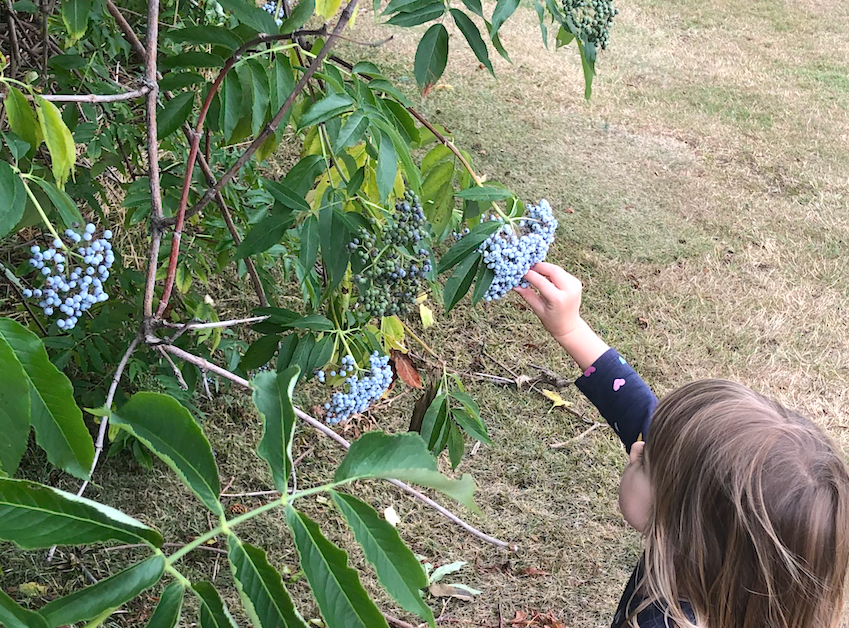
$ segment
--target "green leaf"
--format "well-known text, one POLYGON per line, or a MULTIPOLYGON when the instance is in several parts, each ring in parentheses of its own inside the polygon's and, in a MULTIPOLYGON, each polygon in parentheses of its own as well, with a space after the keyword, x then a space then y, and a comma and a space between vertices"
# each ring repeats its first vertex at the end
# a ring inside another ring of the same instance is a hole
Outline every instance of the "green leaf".
POLYGON ((170 72, 164 76, 159 85, 161 91, 174 91, 183 89, 191 85, 194 85, 205 81, 204 77, 199 74, 192 72, 170 72))
POLYGON ((515 11, 519 4, 519 0, 498 0, 492 16, 491 27, 489 30, 490 37, 494 38, 503 24, 515 11))
POLYGON ((374 568, 380 583, 395 601, 404 609, 426 620, 431 626, 435 627, 433 613, 421 598, 420 590, 428 585, 427 577, 421 564, 410 549, 404 544, 395 528, 387 522, 379 517, 372 507, 352 496, 334 491, 330 491, 332 498, 345 518, 357 541, 363 549, 366 559, 374 568))
POLYGON ((300 373, 299 366, 291 366, 280 372, 276 373, 267 372, 258 374, 253 381, 253 401, 263 420, 264 432, 257 449, 258 455, 266 461, 269 466, 276 487, 282 493, 286 493, 293 465, 292 458, 292 444, 295 428, 295 415, 291 398, 300 373))
POLYGON ((458 266, 452 275, 446 282, 443 293, 443 297, 446 313, 452 309, 466 293, 469 289, 475 277, 478 265, 481 260, 480 254, 476 253, 465 258, 458 266))
POLYGON ((490 72, 494 77, 494 72, 486 44, 481 36, 478 28, 474 23, 463 11, 451 8, 451 14, 456 24, 462 33, 477 58, 490 72))
POLYGON ((242 115, 242 89, 240 80, 236 73, 229 73, 224 79, 222 87, 220 117, 220 126, 226 140, 229 141, 238 125, 242 115))
POLYGON ((312 17, 316 7, 315 0, 300 0, 291 13, 289 18, 284 21, 280 28, 281 34, 288 34, 302 27, 312 17))
POLYGON ((263 550, 241 541, 232 534, 227 536, 229 549, 228 557, 242 602, 253 625, 259 628, 307 628, 307 624, 295 607, 279 573, 271 566, 263 550))
POLYGON ((167 585, 160 596, 159 601, 149 621, 145 628, 174 628, 179 621, 180 615, 185 589, 181 583, 177 582, 173 582, 167 585))
POLYGON ((491 40, 496 50, 504 59, 510 63, 512 62, 507 52, 504 48, 501 42, 500 37, 498 33, 492 34, 492 24, 484 18, 488 33, 491 35, 491 40))
MULTIPOLYGON (((270 105, 272 117, 274 117, 292 92, 295 85, 292 68, 288 57, 284 54, 276 54, 273 68, 269 68, 270 101, 270 105)), ((287 125, 291 112, 291 108, 283 117, 275 132, 276 137, 280 138, 287 125)))
POLYGON ((42 616, 35 612, 27 610, 19 605, 0 588, 0 623, 7 628, 50 628, 42 616))
POLYGON ((315 214, 310 214, 302 224, 299 230, 300 243, 299 260, 304 269, 311 269, 314 265, 317 258, 319 246, 319 230, 318 219, 315 214))
POLYGON ((0 371, 3 375, 0 379, 0 433, 4 434, 0 442, 0 472, 13 476, 26 449, 30 428, 30 395, 27 391, 28 385, 25 371, 7 341, 0 337, 0 371))
POLYGON ((357 110, 346 119, 334 141, 333 152, 338 153, 346 147, 354 145, 362 140, 365 133, 369 126, 369 120, 366 115, 362 110, 357 110))
POLYGON ((441 451, 441 447, 437 448, 441 435, 444 431, 444 427, 447 416, 447 397, 444 393, 433 398, 422 419, 420 430, 420 434, 431 453, 437 454, 441 451))
POLYGON ((327 335, 317 342, 310 354, 309 364, 307 374, 310 377, 317 369, 322 368, 329 362, 333 355, 335 348, 335 344, 333 336, 327 335))
POLYGON ((159 581, 165 568, 165 557, 160 553, 130 567, 91 586, 51 602, 39 609, 39 614, 43 616, 51 627, 62 626, 93 619, 108 609, 116 609, 159 581))
POLYGON ((13 542, 23 549, 42 549, 57 545, 79 545, 116 540, 125 543, 144 543, 160 547, 163 538, 157 531, 113 508, 63 491, 29 481, 0 478, 0 539, 13 542))
POLYGON ((462 460, 465 448, 465 443, 461 432, 455 423, 449 421, 448 426, 447 443, 449 455, 449 459, 453 470, 455 470, 462 460))
POLYGON ((385 98, 380 101, 392 113, 392 120, 395 124, 396 129, 404 135, 406 144, 419 142, 421 133, 416 121, 403 104, 393 99, 385 98))
POLYGON ((12 169, 10 165, 4 161, 0 161, 0 238, 4 237, 12 231, 22 218, 26 207, 27 196, 23 181, 12 169))
POLYGON ((38 7, 35 3, 30 0, 19 0, 13 3, 12 7, 15 11, 28 13, 30 14, 34 14, 38 12, 38 7))
POLYGON ((126 429, 169 466, 196 495, 207 508, 220 517, 225 513, 218 499, 220 488, 217 468, 211 448, 199 425, 184 406, 171 396, 159 393, 139 392, 120 408, 120 414, 114 412, 110 415, 112 424, 126 429))
POLYGON ((561 26, 556 36, 556 47, 559 48, 569 45, 575 38, 573 34, 565 27, 561 26))
POLYGON ((304 157, 294 166, 289 171, 281 183, 286 185, 298 195, 303 196, 313 187, 316 177, 324 172, 326 167, 326 159, 321 155, 309 155, 304 157))
POLYGON ((225 62, 223 58, 215 54, 197 51, 184 51, 177 55, 165 57, 162 60, 163 69, 173 70, 180 68, 185 68, 195 70, 202 68, 220 68, 225 62))
POLYGON ((484 185, 471 187, 462 190, 456 194, 457 197, 466 200, 489 202, 501 200, 511 197, 512 193, 504 187, 495 185, 484 185))
POLYGON ((460 409, 454 408, 451 412, 454 421, 468 434, 475 439, 486 444, 493 444, 487 432, 486 426, 479 416, 473 416, 465 409, 460 409))
POLYGON ((497 221, 485 221, 475 226, 468 234, 464 236, 458 241, 442 256, 437 265, 437 273, 440 274, 448 270, 473 253, 480 245, 485 240, 503 225, 497 221))
POLYGON ((280 339, 277 335, 265 335, 253 342, 244 355, 239 364, 240 369, 246 372, 263 366, 271 360, 278 347, 280 339))
POLYGON ((157 132, 159 139, 163 139, 179 129, 182 124, 186 122, 193 109, 195 91, 187 91, 179 94, 169 101, 166 102, 165 106, 159 113, 157 117, 157 132))
POLYGON ((235 255, 236 259, 241 259, 248 256, 263 252, 275 245, 280 243, 286 231, 292 226, 294 219, 290 214, 283 215, 277 214, 272 214, 261 221, 250 230, 240 245, 236 248, 235 255))
POLYGON ((218 3, 226 10, 231 10, 238 21, 260 33, 274 34, 280 32, 274 18, 271 14, 263 10, 254 4, 252 0, 218 0, 218 3))
POLYGON ((4 102, 10 128, 13 132, 30 145, 30 151, 34 151, 41 142, 43 137, 40 126, 30 104, 20 90, 8 85, 8 94, 4 102))
POLYGON ((289 209, 296 211, 304 211, 309 212, 311 208, 300 191, 288 185, 286 179, 282 182, 276 182, 263 178, 261 180, 265 188, 274 198, 279 203, 289 209))
POLYGON ((36 182, 47 195, 57 211, 61 220, 66 227, 70 227, 75 223, 80 225, 85 223, 80 212, 72 198, 63 190, 51 183, 43 179, 33 177, 32 180, 36 182))
POLYGON ((438 196, 439 191, 447 184, 451 183, 454 177, 455 165, 452 161, 443 161, 429 170, 422 185, 421 192, 421 197, 423 205, 427 207, 428 203, 435 202, 438 196))
POLYGON ((392 478, 431 487, 442 492, 473 510, 478 511, 473 500, 474 483, 470 475, 464 474, 460 480, 453 480, 439 473, 435 461, 421 437, 415 433, 406 433, 390 435, 380 432, 368 432, 352 443, 350 449, 335 473, 334 482, 342 482, 365 478, 392 478))
POLYGON ((42 133, 51 156, 53 174, 58 186, 61 188, 70 176, 73 170, 75 162, 75 147, 72 134, 62 119, 59 109, 54 105, 40 96, 36 96, 36 109, 42 133))
POLYGON ((378 151, 378 158, 375 170, 379 199, 381 202, 385 201, 392 190, 394 186, 397 174, 398 156, 391 138, 385 133, 381 132, 380 137, 380 145, 378 151))
POLYGON ((592 84, 595 73, 594 67, 596 52, 595 46, 591 44, 582 42, 576 39, 580 54, 585 81, 585 99, 589 100, 592 93, 592 84))
POLYGON ((92 0, 63 0, 61 10, 61 16, 71 40, 75 42, 85 34, 87 27, 89 15, 93 4, 92 0))
POLYGON ((445 13, 445 3, 434 1, 414 11, 397 13, 385 23, 392 25, 403 27, 411 27, 420 25, 439 18, 445 13))
POLYGON ((481 0, 462 0, 463 4, 472 12, 480 17, 484 18, 482 7, 481 0))
POLYGON ((477 304, 484 296, 494 280, 495 275, 494 271, 485 264, 481 263, 477 274, 475 286, 472 297, 472 305, 477 304))
POLYGON ((40 339, 17 322, 4 318, 0 320, 0 337, 8 343, 26 373, 29 388, 31 412, 31 422, 36 432, 36 440, 47 454, 50 463, 81 479, 87 479, 94 456, 93 442, 73 397, 73 388, 68 378, 51 363, 40 339))
POLYGON ((239 628, 216 590, 210 582, 203 581, 191 585, 200 603, 200 624, 201 628, 239 628))
POLYGON ((425 33, 420 41, 415 55, 414 72, 419 88, 424 91, 434 84, 442 75, 446 67, 448 55, 448 33, 443 24, 433 24, 425 33))
POLYGON ((304 514, 287 505, 286 510, 286 519, 292 531, 300 557, 301 567, 305 574, 327 628, 388 628, 387 622, 361 585, 357 572, 347 566, 347 554, 325 538, 316 524, 304 514))
POLYGON ((538 0, 534 0, 534 7, 538 16, 542 40, 546 49, 548 49, 548 30, 545 22, 546 14, 545 6, 538 0))
POLYGON ((241 46, 243 42, 231 29, 223 26, 188 26, 188 27, 176 29, 171 29, 163 34, 164 38, 172 42, 189 44, 194 45, 212 45, 221 46, 233 50, 241 46))
POLYGON ((394 147, 407 178, 407 182, 409 186, 413 191, 418 192, 421 187, 421 181, 419 169, 415 165, 411 156, 409 146, 401 136, 394 125, 381 118, 376 118, 374 121, 375 125, 391 138, 394 147))
POLYGON ((315 103, 303 114, 298 122, 298 128, 303 129, 309 126, 313 126, 324 122, 333 117, 338 116, 350 109, 354 102, 352 98, 346 93, 333 93, 315 103))
POLYGON ((322 207, 319 213, 320 239, 321 254, 326 268, 330 276, 329 289, 333 290, 339 285, 346 271, 350 257, 350 251, 346 245, 351 241, 350 233, 345 223, 331 205, 327 204, 322 207))
POLYGON ((269 104, 270 100, 268 76, 266 70, 258 59, 250 59, 248 65, 252 77, 251 94, 252 94, 251 105, 252 119, 251 128, 253 135, 257 135, 263 127, 268 116, 269 104))

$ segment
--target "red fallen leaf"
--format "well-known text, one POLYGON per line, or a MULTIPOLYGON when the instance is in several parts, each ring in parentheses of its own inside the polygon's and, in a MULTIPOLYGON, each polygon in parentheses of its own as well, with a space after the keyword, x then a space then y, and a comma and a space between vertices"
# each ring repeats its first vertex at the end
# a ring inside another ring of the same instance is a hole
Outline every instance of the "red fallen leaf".
POLYGON ((391 350, 391 359, 395 372, 400 379, 410 386, 419 389, 423 388, 421 380, 421 376, 409 357, 399 351, 391 350))
POLYGON ((574 209, 570 207, 565 210, 565 212, 569 214, 573 214, 574 213, 574 209))
POLYGON ((544 571, 539 569, 535 567, 529 567, 522 569, 519 573, 520 576, 533 576, 546 575, 550 575, 549 572, 544 571))

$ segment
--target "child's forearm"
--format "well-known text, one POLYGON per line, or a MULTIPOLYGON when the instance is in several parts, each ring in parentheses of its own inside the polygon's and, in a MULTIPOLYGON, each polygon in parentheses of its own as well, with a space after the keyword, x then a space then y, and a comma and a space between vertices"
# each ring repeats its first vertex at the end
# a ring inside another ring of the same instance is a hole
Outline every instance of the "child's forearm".
POLYGON ((582 371, 589 367, 610 348, 587 324, 582 318, 577 326, 571 332, 559 337, 555 336, 555 339, 577 363, 582 371))

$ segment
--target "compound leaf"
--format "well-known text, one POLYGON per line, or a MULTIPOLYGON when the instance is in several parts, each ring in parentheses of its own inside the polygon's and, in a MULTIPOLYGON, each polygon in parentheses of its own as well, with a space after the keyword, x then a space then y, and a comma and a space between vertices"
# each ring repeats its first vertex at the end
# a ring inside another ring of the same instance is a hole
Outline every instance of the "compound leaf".
POLYGON ((195 494, 207 508, 217 515, 223 515, 223 509, 218 499, 220 488, 217 468, 211 448, 199 425, 186 408, 171 396, 159 393, 139 392, 120 408, 120 414, 112 412, 111 423, 127 430, 168 465, 195 494))
POLYGON ((380 145, 378 151, 378 158, 375 171, 379 198, 382 202, 387 198, 393 187, 397 176, 398 156, 391 138, 385 133, 381 131, 380 136, 380 145))

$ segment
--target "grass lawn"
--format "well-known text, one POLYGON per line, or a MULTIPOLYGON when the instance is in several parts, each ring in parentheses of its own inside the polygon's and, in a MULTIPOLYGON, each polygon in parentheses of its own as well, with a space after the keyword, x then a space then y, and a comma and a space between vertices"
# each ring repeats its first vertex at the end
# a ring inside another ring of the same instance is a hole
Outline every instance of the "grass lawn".
MULTIPOLYGON (((434 122, 448 126, 457 144, 472 151, 478 173, 505 183, 529 201, 548 198, 562 224, 549 257, 585 281, 584 315, 603 337, 623 353, 659 395, 695 378, 720 377, 738 380, 801 411, 827 429, 849 452, 849 37, 849 4, 836 0, 805 0, 795 3, 718 0, 637 0, 621 4, 608 49, 600 57, 592 102, 585 102, 577 50, 545 50, 533 9, 523 6, 500 34, 513 64, 493 56, 497 80, 481 69, 458 32, 452 30, 450 63, 440 84, 418 106, 434 122)), ((523 609, 550 612, 567 627, 606 627, 640 551, 640 536, 627 528, 616 508, 616 491, 625 456, 611 429, 598 429, 560 450, 548 446, 581 434, 598 415, 571 385, 559 390, 573 412, 556 409, 536 391, 474 380, 469 391, 480 403, 494 442, 463 461, 458 470, 475 476, 483 517, 463 513, 485 532, 520 545, 516 553, 495 549, 459 531, 453 524, 383 484, 365 483, 354 491, 380 510, 392 504, 403 520, 398 529, 414 550, 434 564, 469 561, 453 580, 483 591, 473 601, 431 600, 434 610, 459 626, 497 627, 523 609)), ((506 300, 471 309, 461 306, 431 329, 416 331, 454 370, 508 377, 537 374, 534 364, 571 378, 578 371, 514 294, 506 300)), ((105 463, 91 495, 156 525, 178 543, 206 530, 206 517, 161 465, 148 472, 125 456, 105 463)), ((236 391, 206 404, 206 428, 214 444, 224 484, 233 478, 231 493, 269 488, 265 468, 252 452, 259 437, 257 417, 245 410, 246 396, 236 391)), ((54 596, 83 581, 76 560, 101 578, 124 565, 132 550, 91 550, 47 566, 40 555, 3 553, 0 587, 38 581, 54 596)), ((398 29, 393 40, 376 49, 344 44, 345 57, 370 59, 413 88, 412 63, 418 35, 398 29)), ((308 453, 297 469, 302 487, 325 479, 341 458, 341 452, 309 431, 299 433, 295 455, 308 453)), ((246 524, 245 539, 268 548, 273 562, 297 572, 296 557, 279 518, 261 517, 246 524)), ((348 430, 351 438, 358 429, 406 430, 414 395, 403 394, 348 430)), ((354 564, 365 564, 329 503, 312 499, 304 510, 321 520, 325 533, 351 548, 354 564)), ((186 568, 196 579, 232 580, 219 554, 207 552, 190 555, 186 568)), ((387 37, 364 9, 349 36, 366 42, 387 37)), ((143 596, 113 623, 140 625, 152 601, 143 596)), ((27 472, 41 481, 56 479, 36 459, 27 472)), ((306 617, 316 617, 303 584, 295 584, 306 617)), ((228 501, 230 508, 259 505, 261 497, 228 501)), ((379 593, 381 607, 413 622, 379 593)))

